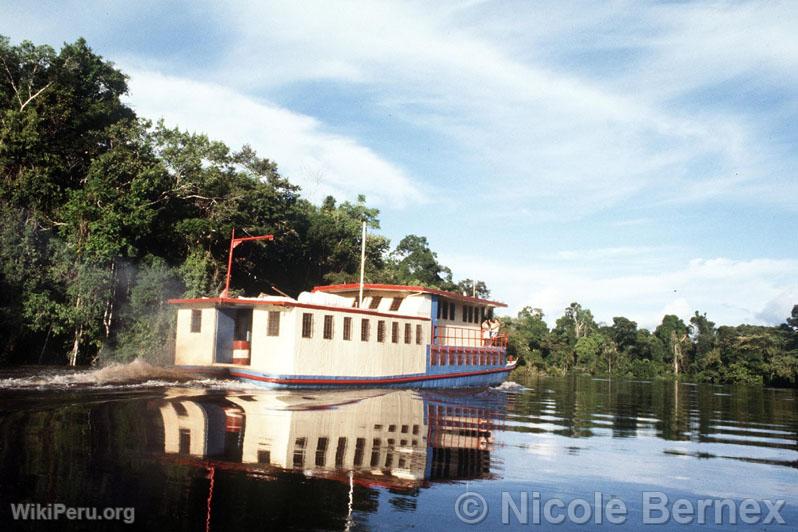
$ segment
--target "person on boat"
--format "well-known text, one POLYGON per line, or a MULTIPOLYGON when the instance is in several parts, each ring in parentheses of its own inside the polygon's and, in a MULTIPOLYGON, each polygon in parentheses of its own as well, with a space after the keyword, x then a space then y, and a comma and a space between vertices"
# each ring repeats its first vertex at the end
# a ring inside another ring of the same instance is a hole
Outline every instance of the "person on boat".
POLYGON ((494 317, 490 319, 488 323, 489 325, 490 345, 494 345, 495 340, 498 336, 500 329, 501 324, 498 319, 494 317))
POLYGON ((490 345, 491 336, 490 331, 490 320, 487 318, 482 321, 481 326, 481 332, 482 342, 483 346, 490 345))

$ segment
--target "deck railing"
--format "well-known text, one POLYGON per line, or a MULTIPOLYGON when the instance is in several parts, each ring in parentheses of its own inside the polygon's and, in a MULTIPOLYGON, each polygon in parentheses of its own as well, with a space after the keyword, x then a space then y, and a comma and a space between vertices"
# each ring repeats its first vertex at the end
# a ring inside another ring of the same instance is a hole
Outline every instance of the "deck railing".
POLYGON ((491 338, 484 336, 482 331, 478 329, 459 327, 440 325, 433 326, 433 345, 442 346, 485 347, 495 347, 506 348, 508 339, 507 335, 501 333, 491 338))

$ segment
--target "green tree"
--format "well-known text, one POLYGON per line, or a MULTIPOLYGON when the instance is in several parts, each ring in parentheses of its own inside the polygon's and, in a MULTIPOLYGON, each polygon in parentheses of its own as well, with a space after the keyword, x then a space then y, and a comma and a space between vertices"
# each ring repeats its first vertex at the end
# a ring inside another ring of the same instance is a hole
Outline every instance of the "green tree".
POLYGON ((394 281, 400 284, 417 285, 448 290, 455 290, 456 286, 452 280, 452 273, 450 269, 440 264, 437 259, 437 254, 431 250, 426 237, 411 234, 404 237, 399 243, 391 254, 389 265, 394 281))
POLYGON ((454 291, 470 296, 474 295, 481 298, 490 298, 491 293, 484 281, 476 281, 476 286, 474 280, 468 278, 458 282, 454 291))
POLYGON ((622 351, 636 356, 637 348, 637 336, 638 334, 637 323, 624 317, 614 317, 611 329, 612 334, 612 338, 618 348, 622 351))
POLYGON ((665 315, 661 324, 655 329, 655 335, 662 341, 666 348, 666 361, 672 365, 674 376, 679 375, 684 369, 688 347, 690 343, 687 326, 681 319, 674 315, 665 315))
POLYGON ((699 362, 712 351, 715 349, 717 340, 716 336, 715 323, 707 319, 706 313, 701 314, 697 310, 691 318, 689 327, 690 335, 693 345, 694 359, 699 362))
POLYGON ((574 346, 577 340, 588 335, 592 332, 597 331, 598 327, 595 322, 591 311, 583 308, 579 303, 573 302, 565 309, 562 317, 557 320, 553 332, 565 338, 569 345, 574 346))
POLYGON ((595 372, 599 365, 600 360, 607 350, 606 346, 608 339, 599 333, 592 333, 588 336, 585 336, 578 339, 575 346, 575 351, 578 365, 583 368, 591 372, 595 372))

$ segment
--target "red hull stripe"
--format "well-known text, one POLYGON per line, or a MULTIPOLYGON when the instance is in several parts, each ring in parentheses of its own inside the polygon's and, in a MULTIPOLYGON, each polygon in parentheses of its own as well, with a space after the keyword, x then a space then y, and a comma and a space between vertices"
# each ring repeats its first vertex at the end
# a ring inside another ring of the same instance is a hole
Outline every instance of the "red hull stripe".
POLYGON ((443 379, 483 375, 504 372, 508 372, 515 368, 515 365, 509 368, 505 367, 482 371, 424 375, 418 376, 396 377, 392 377, 368 379, 356 379, 298 378, 293 378, 271 377, 261 375, 239 372, 231 368, 230 373, 231 376, 264 382, 286 384, 316 384, 359 385, 378 384, 401 383, 405 383, 439 379, 443 379))

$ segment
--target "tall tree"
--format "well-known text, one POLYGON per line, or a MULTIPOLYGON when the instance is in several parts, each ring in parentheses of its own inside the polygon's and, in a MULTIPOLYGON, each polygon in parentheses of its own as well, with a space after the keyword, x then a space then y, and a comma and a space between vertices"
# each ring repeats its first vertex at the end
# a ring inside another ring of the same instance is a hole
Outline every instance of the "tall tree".
POLYGON ((666 345, 669 360, 672 365, 674 375, 678 375, 684 367, 687 348, 690 344, 687 325, 681 319, 674 315, 665 315, 661 324, 655 329, 655 335, 666 345))
POLYGON ((431 250, 426 237, 411 234, 402 239, 391 254, 389 267, 396 282, 403 284, 413 284, 453 291, 456 287, 452 280, 452 273, 449 268, 440 264, 437 259, 437 254, 431 250))

